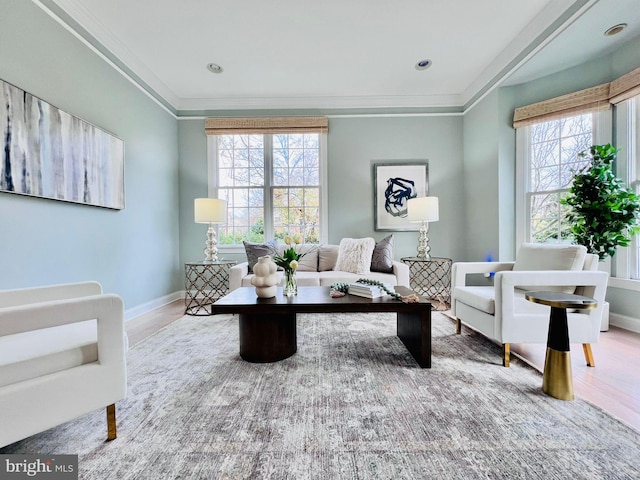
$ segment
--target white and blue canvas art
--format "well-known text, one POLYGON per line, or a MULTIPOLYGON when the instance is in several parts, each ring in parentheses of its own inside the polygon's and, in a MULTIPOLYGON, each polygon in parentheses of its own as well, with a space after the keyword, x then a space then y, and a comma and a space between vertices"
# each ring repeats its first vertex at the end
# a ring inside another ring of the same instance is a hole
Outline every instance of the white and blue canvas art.
POLYGON ((87 122, 65 112, 30 94, 0 79, 0 100, 2 107, 0 114, 0 131, 2 135, 2 150, 0 154, 0 191, 117 209, 124 209, 124 142, 115 136, 87 122))
POLYGON ((419 229, 419 224, 413 224, 408 222, 408 201, 413 198, 422 197, 428 195, 428 161, 408 162, 399 161, 395 163, 373 163, 374 189, 374 213, 375 221, 374 230, 379 231, 414 231, 419 229))

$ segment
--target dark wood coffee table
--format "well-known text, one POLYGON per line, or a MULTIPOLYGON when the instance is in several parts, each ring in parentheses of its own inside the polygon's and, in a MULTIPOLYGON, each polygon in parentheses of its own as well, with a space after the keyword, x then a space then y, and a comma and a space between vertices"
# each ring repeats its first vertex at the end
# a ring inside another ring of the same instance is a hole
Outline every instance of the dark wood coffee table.
MULTIPOLYGON (((404 303, 388 296, 375 299, 369 299, 352 295, 336 298, 330 297, 330 287, 298 287, 298 296, 284 297, 280 288, 276 297, 268 299, 257 298, 254 287, 241 287, 212 304, 212 314, 234 313, 239 315, 239 330, 240 356, 246 361, 258 363, 275 362, 289 357, 297 351, 296 314, 303 313, 395 312, 397 316, 397 335, 421 367, 431 368, 431 304, 422 297, 419 303, 404 303)), ((397 292, 404 296, 413 292, 406 287, 395 287, 397 292)))

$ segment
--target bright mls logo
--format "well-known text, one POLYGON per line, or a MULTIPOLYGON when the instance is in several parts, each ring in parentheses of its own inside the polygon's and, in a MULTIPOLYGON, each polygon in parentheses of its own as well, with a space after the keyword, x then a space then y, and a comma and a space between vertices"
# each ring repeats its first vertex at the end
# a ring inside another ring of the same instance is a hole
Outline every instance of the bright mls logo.
POLYGON ((78 480, 78 455, 56 455, 52 456, 38 455, 0 455, 0 480, 35 479, 64 480, 78 480))

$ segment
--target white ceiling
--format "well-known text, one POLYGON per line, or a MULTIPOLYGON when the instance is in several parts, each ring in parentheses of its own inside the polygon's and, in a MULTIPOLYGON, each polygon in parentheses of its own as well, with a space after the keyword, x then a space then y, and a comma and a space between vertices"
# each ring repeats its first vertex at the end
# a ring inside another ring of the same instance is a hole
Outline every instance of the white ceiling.
POLYGON ((520 64, 534 57, 510 78, 510 82, 524 81, 567 66, 567 54, 576 55, 576 45, 580 45, 581 60, 611 49, 640 31, 638 0, 401 0, 330 0, 318 1, 290 0, 32 0, 58 18, 132 76, 137 77, 177 111, 260 108, 305 108, 462 107, 505 78, 520 64), (617 37, 604 38, 603 29, 624 21, 631 27, 617 37), (430 69, 419 71, 413 68, 417 61, 427 58, 434 62, 430 69), (210 73, 205 66, 212 61, 224 67, 221 74, 210 73))

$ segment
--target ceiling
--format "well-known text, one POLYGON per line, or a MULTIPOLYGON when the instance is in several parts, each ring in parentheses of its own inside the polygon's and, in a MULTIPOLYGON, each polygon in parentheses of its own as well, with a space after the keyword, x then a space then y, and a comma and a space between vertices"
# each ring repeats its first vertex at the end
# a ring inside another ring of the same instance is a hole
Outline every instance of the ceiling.
POLYGON ((172 110, 181 111, 277 108, 416 108, 468 106, 493 87, 505 81, 513 83, 527 81, 608 52, 640 33, 640 11, 636 0, 408 0, 393 2, 386 0, 327 0, 320 2, 297 0, 32 0, 42 7, 172 110), (604 37, 604 29, 624 21, 630 26, 616 37, 604 37), (416 70, 415 63, 428 58, 433 64, 425 70, 416 70), (223 72, 215 75, 205 68, 211 62, 221 65, 223 72))

